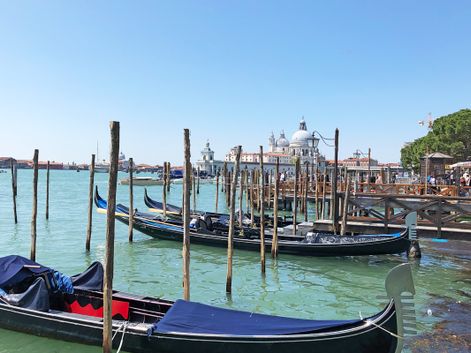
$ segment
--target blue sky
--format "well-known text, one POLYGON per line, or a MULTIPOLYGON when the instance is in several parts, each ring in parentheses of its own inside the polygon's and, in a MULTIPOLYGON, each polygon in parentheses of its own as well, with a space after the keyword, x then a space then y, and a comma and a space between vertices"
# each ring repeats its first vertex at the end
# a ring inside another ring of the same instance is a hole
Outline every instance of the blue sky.
MULTIPOLYGON (((371 147, 373 156, 383 161, 399 161, 401 145, 427 132, 416 123, 430 113, 440 116, 471 106, 471 3, 467 1, 148 1, 0 1, 0 156, 12 155, 18 158, 31 158, 35 147, 40 149, 40 159, 83 162, 89 160, 99 141, 101 157, 107 157, 109 140, 108 121, 121 121, 121 150, 138 162, 160 163, 166 159, 177 165, 182 161, 183 127, 191 130, 192 154, 196 158, 208 138, 219 159, 234 145, 241 144, 246 151, 257 151, 259 144, 267 145, 267 139, 272 130, 277 134, 284 128, 288 138, 297 128, 301 116, 305 117, 309 129, 331 137, 336 127, 340 128, 340 158, 348 157, 357 148, 365 152, 371 147)), ((321 145, 321 151, 331 158, 333 150, 321 145)))

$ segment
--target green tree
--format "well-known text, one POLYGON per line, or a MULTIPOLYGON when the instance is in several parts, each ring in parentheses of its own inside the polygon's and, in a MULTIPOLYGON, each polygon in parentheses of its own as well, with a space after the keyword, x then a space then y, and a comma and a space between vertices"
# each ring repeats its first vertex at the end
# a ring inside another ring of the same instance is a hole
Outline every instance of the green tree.
POLYGON ((401 149, 401 162, 405 168, 418 172, 420 165, 420 158, 424 156, 428 149, 429 153, 436 152, 440 152, 451 155, 457 161, 463 161, 471 158, 471 109, 464 109, 449 115, 438 118, 433 122, 433 126, 427 135, 417 139, 412 143, 401 149))

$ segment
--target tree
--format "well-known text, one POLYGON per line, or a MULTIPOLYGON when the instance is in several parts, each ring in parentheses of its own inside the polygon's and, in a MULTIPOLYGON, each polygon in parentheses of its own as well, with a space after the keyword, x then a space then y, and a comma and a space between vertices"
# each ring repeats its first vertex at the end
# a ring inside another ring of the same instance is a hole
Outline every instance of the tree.
POLYGON ((429 153, 436 152, 441 152, 450 155, 457 161, 462 161, 471 159, 471 109, 464 109, 457 112, 436 119, 433 123, 432 130, 426 135, 417 139, 412 143, 401 149, 401 161, 404 167, 418 172, 420 165, 420 158, 424 156, 428 150, 429 153))

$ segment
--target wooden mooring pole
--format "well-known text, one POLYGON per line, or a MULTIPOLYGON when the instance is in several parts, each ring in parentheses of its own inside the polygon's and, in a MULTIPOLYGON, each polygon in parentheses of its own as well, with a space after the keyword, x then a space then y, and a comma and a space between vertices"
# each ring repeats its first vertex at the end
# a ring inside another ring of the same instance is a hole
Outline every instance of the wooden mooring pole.
POLYGON ((31 240, 30 259, 35 262, 36 259, 36 248, 37 226, 37 201, 38 179, 38 155, 39 151, 35 148, 33 159, 33 197, 32 210, 31 233, 31 240))
POLYGON ((115 218, 117 181, 118 169, 120 130, 119 122, 114 121, 110 122, 111 139, 110 166, 108 187, 107 208, 106 233, 105 259, 103 297, 103 353, 112 353, 112 303, 113 283, 114 261, 115 218))
POLYGON ((344 194, 343 206, 342 213, 342 218, 340 235, 342 235, 342 236, 346 234, 347 221, 348 217, 348 207, 350 195, 350 186, 351 182, 350 177, 347 176, 346 187, 344 194))
POLYGON ((254 228, 255 227, 254 214, 254 186, 255 170, 253 169, 251 170, 250 187, 250 209, 251 223, 251 227, 254 228))
POLYGON ((50 161, 47 161, 46 181, 46 210, 45 215, 47 221, 49 218, 49 194, 50 176, 50 161))
POLYGON ((297 212, 298 201, 297 197, 298 189, 298 184, 299 164, 299 157, 295 157, 295 167, 294 182, 293 203, 293 209, 292 213, 293 221, 293 235, 296 235, 297 212))
POLYGON ((218 206, 219 190, 219 171, 217 171, 216 174, 216 186, 215 203, 215 211, 217 214, 218 210, 218 206))
POLYGON ((183 187, 184 191, 183 198, 183 232, 184 230, 183 239, 183 247, 182 251, 183 259, 183 282, 184 300, 190 300, 190 231, 189 227, 190 223, 190 193, 192 169, 190 159, 191 158, 190 147, 189 129, 184 129, 184 183, 183 187))
POLYGON ((198 165, 197 170, 197 180, 196 193, 199 194, 200 188, 200 168, 198 165))
POLYGON ((261 271, 262 275, 265 275, 266 270, 265 247, 265 205, 264 207, 265 201, 265 178, 263 158, 263 146, 260 146, 260 154, 259 156, 261 181, 260 202, 261 202, 260 207, 260 245, 261 267, 261 271))
POLYGON ((305 180, 304 186, 303 201, 304 221, 307 222, 308 220, 308 203, 307 199, 308 197, 309 177, 309 163, 306 163, 305 180))
POLYGON ((129 242, 133 242, 133 234, 134 214, 134 210, 133 189, 133 169, 134 167, 133 162, 133 158, 129 158, 129 211, 128 238, 129 242))
POLYGON ((162 197, 163 215, 165 219, 167 215, 167 209, 166 211, 167 205, 167 191, 168 175, 169 171, 168 170, 168 162, 164 162, 163 167, 164 173, 163 184, 162 193, 162 197))
POLYGON ((232 292, 232 280, 233 250, 233 242, 235 227, 235 207, 236 187, 240 161, 241 149, 240 144, 237 148, 236 157, 233 174, 232 185, 230 192, 230 203, 229 212, 230 212, 228 237, 227 252, 227 261, 228 259, 226 282, 226 293, 231 294, 232 292))
POLYGON ((86 247, 86 251, 90 251, 90 247, 92 230, 92 221, 93 209, 94 187, 94 178, 95 158, 95 154, 92 154, 91 165, 90 163, 89 172, 90 173, 89 180, 89 187, 88 210, 88 221, 87 226, 86 247))
POLYGON ((278 208, 279 186, 279 157, 276 157, 275 171, 274 176, 274 183, 273 218, 273 230, 272 245, 271 252, 272 258, 277 258, 278 254, 278 208))
POLYGON ((335 131, 335 146, 334 165, 332 185, 333 186, 332 193, 332 200, 331 198, 332 206, 332 222, 334 234, 337 234, 338 230, 338 202, 337 191, 338 169, 338 163, 339 141, 339 131, 338 127, 335 131))
POLYGON ((168 194, 171 190, 171 166, 170 162, 167 162, 167 192, 168 194))
POLYGON ((18 221, 17 216, 17 208, 16 204, 17 190, 17 166, 15 161, 14 163, 12 158, 11 160, 11 165, 10 163, 11 168, 12 186, 13 207, 14 221, 16 225, 18 221))
POLYGON ((239 220, 239 224, 241 235, 243 232, 243 197, 244 193, 243 188, 244 188, 243 171, 240 171, 240 181, 239 200, 239 214, 238 216, 239 220))

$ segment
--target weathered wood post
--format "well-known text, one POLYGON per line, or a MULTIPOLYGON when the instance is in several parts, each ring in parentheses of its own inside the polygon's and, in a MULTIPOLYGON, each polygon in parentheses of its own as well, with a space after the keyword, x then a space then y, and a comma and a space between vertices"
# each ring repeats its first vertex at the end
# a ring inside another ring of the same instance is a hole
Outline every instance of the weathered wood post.
POLYGON ((332 185, 333 189, 332 190, 332 210, 333 208, 332 215, 332 221, 334 234, 337 234, 338 230, 338 211, 339 213, 338 206, 337 190, 338 170, 338 161, 339 139, 339 131, 338 127, 335 131, 335 150, 334 165, 332 185))
POLYGON ((272 258, 277 258, 278 254, 278 214, 279 180, 279 157, 276 157, 275 171, 274 176, 274 183, 273 218, 273 232, 271 252, 272 258))
POLYGON ((193 212, 197 211, 196 210, 196 181, 195 170, 196 169, 192 168, 192 183, 193 187, 192 187, 193 205, 193 212))
POLYGON ((249 214, 249 172, 247 168, 247 166, 244 172, 244 176, 245 192, 245 205, 246 213, 249 214))
POLYGON ((230 180, 231 182, 231 177, 233 174, 233 172, 229 171, 227 172, 227 176, 226 180, 229 182, 226 185, 226 207, 229 208, 230 206, 230 202, 231 188, 232 186, 230 180))
POLYGON ((315 211, 316 219, 317 221, 320 217, 319 208, 319 171, 318 164, 316 164, 316 168, 314 176, 315 178, 315 211))
POLYGON ((164 176, 163 180, 162 197, 163 215, 165 219, 167 216, 167 196, 168 176, 169 173, 168 168, 168 163, 166 162, 164 162, 163 167, 164 176))
POLYGON ((89 187, 88 210, 88 221, 87 226, 86 247, 86 251, 90 251, 90 247, 92 230, 92 221, 93 209, 94 187, 94 178, 95 158, 95 154, 92 154, 91 165, 90 163, 89 172, 90 173, 89 180, 89 187))
POLYGON ((348 207, 350 195, 350 187, 351 181, 349 177, 347 175, 346 188, 344 194, 343 208, 342 213, 342 217, 341 230, 340 235, 342 235, 342 236, 346 234, 347 221, 348 217, 348 207))
POLYGON ((326 207, 326 196, 327 180, 326 182, 327 176, 327 168, 325 165, 323 175, 323 180, 322 199, 321 208, 322 210, 321 215, 321 219, 323 220, 325 219, 326 207))
POLYGON ((133 233, 134 215, 134 211, 133 190, 133 169, 134 167, 133 162, 133 158, 129 158, 129 211, 128 232, 128 238, 129 242, 133 242, 133 233))
POLYGON ((239 216, 238 214, 239 220, 239 225, 241 233, 243 233, 243 200, 244 190, 243 192, 244 185, 243 180, 243 171, 240 171, 240 182, 239 201, 239 216))
POLYGON ((167 192, 168 194, 171 190, 171 163, 169 162, 167 162, 167 192))
POLYGON ((39 151, 35 148, 33 159, 33 197, 32 210, 31 233, 31 244, 30 259, 35 262, 36 257, 36 253, 37 221, 37 200, 38 178, 38 155, 39 151))
POLYGON ((215 203, 215 211, 217 214, 218 210, 218 206, 219 188, 219 171, 217 171, 216 174, 216 186, 215 203))
POLYGON ((265 247, 265 208, 264 204, 265 196, 265 178, 263 158, 263 146, 260 146, 260 153, 259 157, 260 167, 261 180, 260 209, 260 246, 261 266, 261 270, 263 276, 266 271, 265 247))
POLYGON ((16 225, 18 221, 17 218, 17 209, 16 205, 17 187, 17 164, 13 162, 13 157, 10 161, 12 182, 12 187, 13 207, 14 221, 16 225))
POLYGON ((254 185, 255 171, 253 168, 251 171, 251 176, 250 195, 250 203, 251 221, 251 227, 253 228, 255 227, 254 212, 254 185))
POLYGON ((370 192, 371 188, 370 184, 371 180, 371 148, 368 148, 368 165, 367 180, 368 192, 370 192))
POLYGON ((221 185, 221 190, 222 192, 226 192, 227 174, 227 161, 224 161, 223 166, 221 185))
POLYGON ((303 201, 304 221, 307 222, 308 220, 308 197, 309 177, 309 163, 306 163, 305 180, 304 190, 303 201))
POLYGON ((241 145, 237 146, 236 159, 234 165, 233 177, 232 182, 232 187, 230 191, 229 224, 228 241, 227 254, 228 262, 226 282, 226 293, 232 293, 232 282, 233 246, 233 242, 235 227, 235 204, 236 190, 237 180, 239 169, 241 150, 241 145))
POLYGON ((196 193, 199 194, 200 186, 200 168, 198 165, 197 170, 197 180, 196 193))
POLYGON ((292 213, 293 221, 293 235, 296 235, 297 211, 298 201, 297 203, 298 183, 299 166, 300 160, 299 162, 299 157, 295 157, 295 165, 294 182, 293 203, 293 209, 292 213))
POLYGON ((183 232, 184 230, 183 239, 183 247, 182 251, 183 259, 183 280, 184 300, 190 300, 190 231, 189 227, 190 221, 190 193, 192 169, 190 159, 191 158, 190 147, 189 129, 184 129, 184 182, 183 187, 184 191, 183 198, 183 232))
POLYGON ((119 149, 120 131, 119 122, 114 121, 110 122, 111 137, 110 166, 108 187, 107 208, 106 233, 105 262, 103 284, 104 282, 103 293, 103 353, 112 353, 112 301, 113 283, 114 261, 115 218, 118 165, 119 149))
POLYGON ((45 211, 46 220, 50 219, 49 218, 49 193, 50 175, 50 162, 48 159, 47 163, 46 180, 46 213, 45 211))

